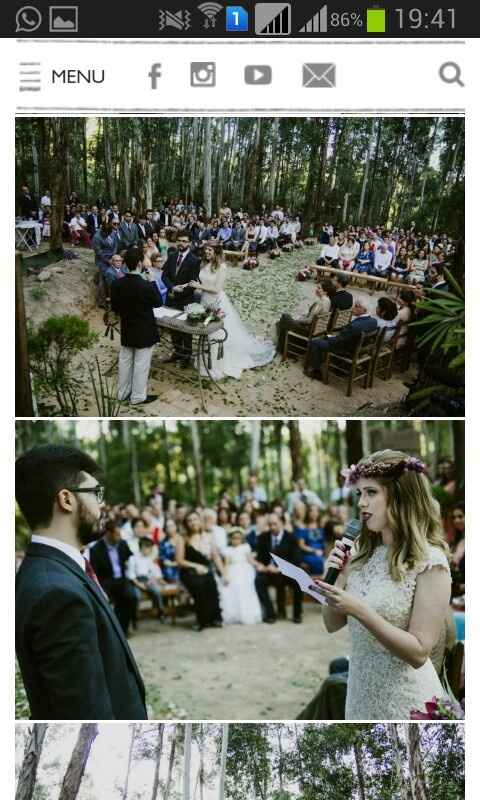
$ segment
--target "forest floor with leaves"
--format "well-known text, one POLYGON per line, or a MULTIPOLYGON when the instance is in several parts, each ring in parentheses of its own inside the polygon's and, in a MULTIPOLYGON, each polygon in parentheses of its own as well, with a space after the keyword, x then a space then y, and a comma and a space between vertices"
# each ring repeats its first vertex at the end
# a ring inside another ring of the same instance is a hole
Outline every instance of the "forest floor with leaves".
MULTIPOLYGON (((301 363, 293 360, 282 362, 278 354, 269 365, 258 369, 245 371, 240 380, 227 378, 222 381, 224 396, 212 387, 206 389, 209 416, 225 417, 240 416, 398 416, 408 374, 396 375, 388 382, 378 380, 373 388, 365 390, 358 385, 350 398, 345 396, 345 384, 334 379, 328 386, 304 376, 301 363)), ((115 387, 116 361, 119 345, 118 334, 113 341, 104 336, 103 311, 95 306, 93 279, 95 272, 93 252, 76 247, 77 260, 58 262, 63 273, 53 273, 49 280, 41 283, 42 290, 39 297, 37 277, 28 276, 23 279, 27 319, 35 325, 54 314, 80 314, 100 336, 96 345, 77 359, 73 370, 80 383, 77 395, 80 416, 94 416, 98 415, 87 365, 94 367, 96 355, 103 371, 111 370, 110 385, 115 387)), ((273 261, 262 255, 259 268, 251 273, 229 265, 226 290, 241 317, 253 332, 262 337, 273 337, 276 322, 284 312, 297 316, 306 312, 314 297, 314 282, 297 282, 294 277, 301 267, 316 260, 316 248, 307 248, 290 254, 285 254, 273 261)), ((121 416, 156 416, 181 417, 204 414, 201 407, 200 394, 193 369, 186 372, 162 365, 160 348, 153 357, 148 391, 157 394, 159 399, 145 408, 122 406, 121 416)), ((353 294, 363 299, 374 313, 377 298, 362 290, 354 289, 353 294)), ((48 399, 40 404, 43 413, 56 414, 54 401, 48 399)))
MULTIPOLYGON (((300 625, 293 624, 290 619, 271 625, 232 625, 219 629, 208 629, 199 633, 191 630, 193 617, 178 620, 176 626, 162 625, 151 619, 141 620, 130 642, 146 684, 150 718, 211 719, 291 719, 296 717, 318 691, 323 680, 328 674, 328 665, 334 657, 347 655, 349 648, 346 628, 332 636, 327 633, 320 617, 320 605, 308 602, 304 606, 304 622, 300 625)), ((291 606, 286 613, 291 616, 291 606)))

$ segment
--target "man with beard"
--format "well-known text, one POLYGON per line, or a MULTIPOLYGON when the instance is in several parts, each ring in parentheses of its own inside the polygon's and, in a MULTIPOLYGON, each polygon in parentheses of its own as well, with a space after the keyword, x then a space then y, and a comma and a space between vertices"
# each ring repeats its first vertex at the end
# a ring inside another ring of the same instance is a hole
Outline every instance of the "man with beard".
POLYGON ((16 496, 18 504, 32 532, 32 537, 16 579, 16 651, 33 719, 76 720, 121 719, 146 719, 144 684, 120 624, 89 562, 82 554, 86 546, 101 537, 103 490, 97 479, 99 467, 88 455, 72 447, 59 445, 45 445, 28 450, 16 461, 16 496))

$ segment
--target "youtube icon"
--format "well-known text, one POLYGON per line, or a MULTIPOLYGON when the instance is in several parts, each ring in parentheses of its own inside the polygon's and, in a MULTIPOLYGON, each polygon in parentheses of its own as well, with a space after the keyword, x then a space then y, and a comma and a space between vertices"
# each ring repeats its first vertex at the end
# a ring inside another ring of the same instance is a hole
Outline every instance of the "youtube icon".
POLYGON ((245 83, 251 85, 268 85, 272 83, 272 68, 268 65, 248 65, 245 69, 245 83))

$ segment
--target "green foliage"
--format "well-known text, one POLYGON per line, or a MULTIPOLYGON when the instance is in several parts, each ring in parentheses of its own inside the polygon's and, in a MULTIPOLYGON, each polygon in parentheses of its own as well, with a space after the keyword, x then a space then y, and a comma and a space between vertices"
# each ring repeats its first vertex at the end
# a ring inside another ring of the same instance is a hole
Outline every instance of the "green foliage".
POLYGON ((449 368, 453 370, 463 367, 465 363, 465 299, 462 289, 453 277, 451 273, 445 270, 445 274, 449 285, 453 288, 453 292, 439 292, 435 295, 417 303, 417 309, 421 312, 425 312, 421 319, 413 323, 412 326, 428 326, 428 330, 421 333, 418 339, 418 346, 428 348, 430 354, 434 357, 440 352, 448 361, 449 368))
POLYGON ((31 296, 35 301, 39 301, 46 297, 48 293, 47 288, 43 286, 34 286, 31 290, 31 296))
POLYGON ((98 415, 101 417, 118 417, 121 407, 121 403, 117 400, 116 391, 116 383, 115 379, 109 380, 102 374, 100 365, 97 355, 95 358, 95 369, 88 363, 88 370, 97 408, 98 415))
POLYGON ((87 321, 72 315, 64 315, 49 318, 34 331, 31 327, 28 332, 28 344, 31 367, 36 379, 37 390, 46 394, 54 393, 62 415, 69 416, 78 416, 76 393, 81 381, 74 377, 74 359, 82 351, 91 347, 97 340, 97 334, 91 330, 87 321))

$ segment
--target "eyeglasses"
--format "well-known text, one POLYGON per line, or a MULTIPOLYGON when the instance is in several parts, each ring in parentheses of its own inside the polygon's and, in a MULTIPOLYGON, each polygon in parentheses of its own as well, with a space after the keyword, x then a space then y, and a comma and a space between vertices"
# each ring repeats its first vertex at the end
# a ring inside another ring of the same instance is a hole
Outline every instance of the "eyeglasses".
POLYGON ((105 492, 105 487, 99 484, 93 487, 84 488, 72 487, 67 487, 69 491, 76 493, 95 493, 98 503, 102 503, 104 498, 105 492))

